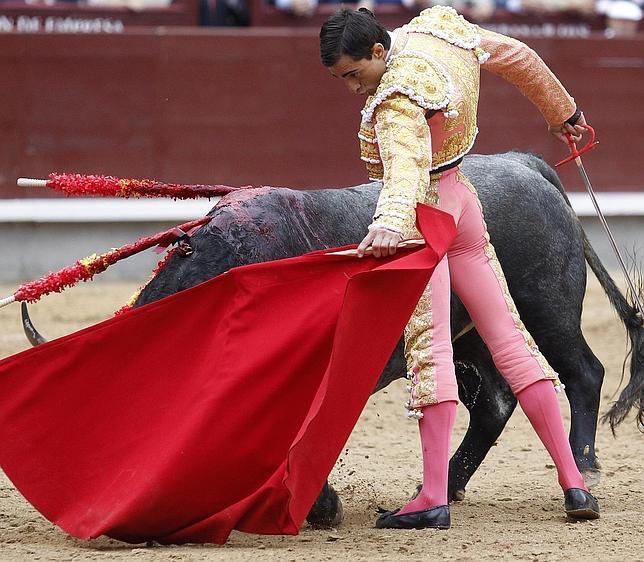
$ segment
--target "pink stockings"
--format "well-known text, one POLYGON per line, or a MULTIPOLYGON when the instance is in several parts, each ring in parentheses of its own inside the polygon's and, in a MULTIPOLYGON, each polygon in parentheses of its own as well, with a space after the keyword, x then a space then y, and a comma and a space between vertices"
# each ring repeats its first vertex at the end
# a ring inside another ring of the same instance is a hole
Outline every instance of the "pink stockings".
POLYGON ((400 510, 400 514, 427 509, 448 504, 447 492, 450 443, 458 403, 452 400, 423 408, 423 417, 419 423, 423 462, 423 486, 417 497, 400 510))
MULTIPOLYGON (((447 504, 447 482, 449 466, 449 448, 456 415, 456 402, 448 401, 423 408, 423 418, 417 423, 420 430, 420 440, 423 451, 423 487, 418 496, 400 510, 400 514, 427 509, 447 504)), ((557 395, 551 381, 545 380, 536 381, 517 395, 521 407, 554 461, 562 490, 577 488, 588 491, 573 457, 561 416, 557 395)))
MULTIPOLYGON (((452 400, 423 408, 423 417, 419 422, 419 426, 423 459, 423 487, 418 496, 401 509, 400 514, 427 509, 449 503, 447 493, 450 441, 456 413, 457 403, 452 400)), ((587 491, 583 478, 576 465, 571 450, 561 416, 557 395, 551 382, 547 380, 541 380, 532 384, 517 395, 518 401, 540 439, 545 446, 557 468, 559 484, 564 491, 571 488, 580 488, 587 491)))
POLYGON ((580 488, 588 491, 574 460, 563 422, 556 393, 551 382, 545 380, 537 381, 516 395, 523 410, 554 462, 557 469, 559 484, 564 491, 571 488, 580 488))
POLYGON ((563 423, 553 383, 558 384, 557 376, 540 352, 519 318, 494 251, 490 243, 477 196, 466 178, 456 170, 441 175, 439 182, 440 208, 453 215, 457 226, 457 235, 445 259, 436 270, 405 332, 407 362, 411 381, 409 407, 414 418, 423 412, 419 424, 423 455, 423 489, 417 498, 404 507, 401 512, 419 511, 447 503, 447 484, 449 448, 458 397, 452 357, 449 310, 450 285, 465 305, 477 330, 489 349, 497 368, 510 385, 531 423, 556 465, 562 489, 586 487, 575 464, 563 423))

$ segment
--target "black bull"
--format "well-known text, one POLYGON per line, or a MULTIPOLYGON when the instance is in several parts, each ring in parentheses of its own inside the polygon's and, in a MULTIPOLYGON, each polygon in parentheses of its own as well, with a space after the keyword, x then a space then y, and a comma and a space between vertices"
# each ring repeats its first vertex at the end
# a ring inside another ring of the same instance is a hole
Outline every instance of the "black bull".
MULTIPOLYGON (((633 405, 641 422, 644 373, 643 330, 632 307, 620 292, 593 251, 567 201, 557 175, 545 162, 533 155, 512 152, 500 155, 466 157, 463 169, 478 190, 491 237, 522 319, 543 353, 564 382, 572 413, 570 439, 576 462, 590 483, 598 481, 599 469, 594 446, 604 368, 589 348, 581 332, 580 321, 586 282, 586 259, 626 327, 634 348, 631 361, 631 380, 608 414, 611 424, 620 423, 633 405)), ((364 236, 373 214, 380 187, 378 182, 349 188, 302 191, 268 187, 234 193, 223 198, 210 213, 214 219, 189 240, 194 252, 186 256, 174 255, 140 295, 137 304, 142 305, 207 280, 235 266, 295 256, 318 249, 357 243, 364 236)), ((517 402, 492 362, 490 354, 474 329, 468 331, 471 322, 462 304, 454 296, 451 315, 455 359, 460 398, 470 412, 469 429, 450 463, 449 497, 462 500, 467 483, 501 433, 517 402)), ((341 506, 334 491, 326 485, 308 519, 313 523, 337 522, 341 506)), ((402 338, 378 382, 375 392, 405 374, 402 338)))

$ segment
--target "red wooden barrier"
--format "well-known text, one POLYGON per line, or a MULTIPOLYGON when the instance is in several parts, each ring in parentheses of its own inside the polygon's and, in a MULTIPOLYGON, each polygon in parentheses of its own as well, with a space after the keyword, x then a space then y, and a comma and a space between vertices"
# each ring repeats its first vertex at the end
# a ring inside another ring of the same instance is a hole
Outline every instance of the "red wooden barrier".
MULTIPOLYGON (((12 187, 19 176, 43 177, 50 171, 107 174, 136 178, 149 177, 171 182, 284 185, 298 187, 354 185, 367 179, 359 158, 356 135, 362 99, 353 96, 319 64, 317 29, 265 29, 227 30, 171 28, 107 35, 19 34, 0 35, 0 73, 4 87, 0 88, 0 196, 15 197, 25 193, 12 187)), ((603 145, 586 157, 587 168, 598 190, 639 190, 644 188, 643 160, 639 150, 644 133, 644 38, 611 41, 599 36, 586 39, 528 39, 560 76, 596 128, 603 145)), ((488 153, 515 148, 535 150, 553 164, 566 154, 566 148, 548 135, 539 114, 517 91, 494 76, 484 75, 479 115, 481 133, 474 152, 488 153)), ((562 172, 568 189, 582 189, 573 167, 562 172)), ((44 192, 31 189, 29 196, 42 196, 44 192)))

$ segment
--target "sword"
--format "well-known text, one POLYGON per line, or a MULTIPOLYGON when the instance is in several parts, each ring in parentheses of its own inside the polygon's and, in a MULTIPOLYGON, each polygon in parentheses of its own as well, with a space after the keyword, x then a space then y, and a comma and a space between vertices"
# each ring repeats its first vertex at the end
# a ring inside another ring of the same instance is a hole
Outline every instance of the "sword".
POLYGON ((597 215, 606 233, 612 248, 616 256, 632 295, 637 309, 636 314, 640 323, 644 323, 644 308, 641 300, 633 282, 629 274, 624 260, 621 255, 616 242, 614 238, 603 213, 600 208, 590 181, 581 159, 581 155, 596 147, 598 143, 594 129, 588 125, 580 125, 585 129, 589 131, 592 136, 585 146, 578 150, 576 145, 570 133, 566 133, 567 140, 571 153, 568 157, 557 163, 555 167, 559 166, 574 160, 595 209, 597 215))

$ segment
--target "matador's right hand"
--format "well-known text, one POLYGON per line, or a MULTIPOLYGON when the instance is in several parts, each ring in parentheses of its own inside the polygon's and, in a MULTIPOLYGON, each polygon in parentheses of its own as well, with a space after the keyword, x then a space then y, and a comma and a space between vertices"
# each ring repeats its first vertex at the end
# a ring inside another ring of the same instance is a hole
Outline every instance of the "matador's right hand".
POLYGON ((587 124, 583 112, 573 126, 567 122, 565 122, 559 126, 550 126, 549 131, 566 145, 569 143, 565 134, 570 134, 572 139, 575 143, 580 141, 585 130, 582 126, 587 124))
POLYGON ((358 257, 362 257, 367 253, 371 253, 375 258, 385 257, 395 254, 398 244, 402 241, 403 237, 401 234, 384 228, 372 228, 359 245, 357 249, 358 257), (367 251, 370 247, 371 252, 367 251))

